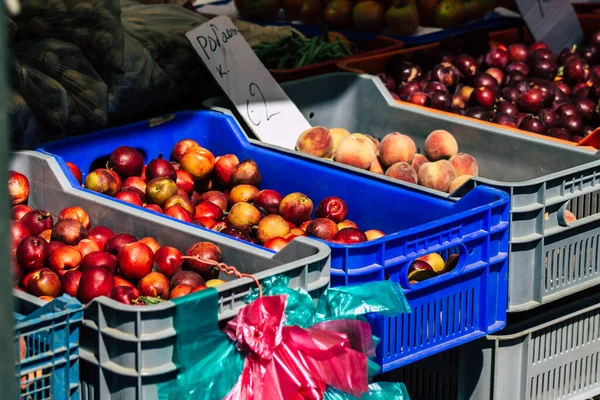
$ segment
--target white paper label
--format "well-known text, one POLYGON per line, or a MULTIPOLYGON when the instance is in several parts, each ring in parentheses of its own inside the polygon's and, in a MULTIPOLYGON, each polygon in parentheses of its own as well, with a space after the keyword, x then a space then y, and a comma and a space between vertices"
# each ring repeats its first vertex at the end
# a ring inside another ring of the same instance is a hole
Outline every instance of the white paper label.
POLYGON ((536 41, 544 41, 553 51, 558 52, 566 47, 570 47, 581 42, 583 38, 583 34, 576 14, 569 0, 516 0, 517 4, 523 18, 536 41))
POLYGON ((236 108, 239 113, 260 140, 289 149, 294 149, 298 136, 311 126, 296 106, 288 97, 258 58, 231 20, 225 16, 219 16, 190 31, 186 35, 205 64, 236 108))

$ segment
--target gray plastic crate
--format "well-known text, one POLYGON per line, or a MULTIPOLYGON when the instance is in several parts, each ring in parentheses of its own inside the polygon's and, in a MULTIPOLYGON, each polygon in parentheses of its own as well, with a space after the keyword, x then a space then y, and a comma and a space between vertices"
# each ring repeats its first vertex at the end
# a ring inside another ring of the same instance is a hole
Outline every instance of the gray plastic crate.
MULTIPOLYGON (((153 236, 159 243, 183 249, 198 241, 210 241, 218 244, 222 251, 224 262, 235 267, 241 272, 252 274, 261 280, 280 273, 290 277, 290 287, 306 289, 316 300, 329 284, 330 250, 325 244, 305 238, 297 238, 277 254, 241 243, 223 236, 173 223, 115 202, 105 200, 93 194, 73 189, 52 157, 30 151, 13 153, 11 168, 24 174, 29 178, 32 189, 29 201, 30 206, 48 211, 56 218, 62 208, 78 205, 88 212, 92 225, 105 225, 117 232, 130 233, 138 237, 153 236)), ((102 296, 85 307, 83 327, 80 334, 81 384, 82 400, 102 399, 125 400, 153 400, 158 398, 156 387, 159 383, 170 381, 176 377, 177 367, 174 362, 174 346, 176 333, 173 327, 175 304, 169 301, 154 306, 129 306, 102 296)), ((245 304, 243 298, 256 286, 250 278, 238 279, 227 276, 221 276, 227 283, 217 287, 219 298, 219 321, 233 317, 245 304)))
MULTIPOLYGON (((465 186, 465 190, 474 185, 485 184, 504 190, 511 195, 511 208, 508 311, 513 312, 531 309, 600 283, 600 213, 600 159, 589 150, 559 144, 467 120, 439 114, 397 103, 377 77, 347 73, 336 73, 282 84, 282 87, 312 125, 347 128, 350 132, 368 133, 380 139, 390 132, 399 131, 413 138, 421 150, 425 139, 434 129, 446 129, 456 137, 461 151, 472 155, 478 160, 480 175, 465 186), (578 220, 568 226, 558 219, 565 207, 577 216, 578 220), (571 254, 572 261, 565 258, 565 254, 571 254), (519 271, 518 275, 511 273, 511 269, 519 271)), ((250 137, 252 132, 225 98, 213 98, 203 104, 217 111, 233 114, 250 137)), ((346 167, 373 177, 428 192, 437 196, 450 196, 445 193, 410 184, 351 167, 346 167)), ((278 149, 281 153, 289 150, 252 140, 255 145, 278 149)), ((330 165, 334 161, 303 155, 317 162, 330 165)))
POLYGON ((398 369, 378 378, 384 380, 396 380, 405 383, 413 400, 478 400, 482 399, 497 400, 585 400, 600 395, 600 294, 586 293, 587 297, 581 296, 577 299, 529 317, 509 326, 496 335, 492 335, 398 369))
POLYGON ((413 400, 478 400, 482 399, 497 400, 585 400, 600 395, 600 293, 582 298, 509 326, 499 333, 417 362, 384 375, 379 379, 401 381, 405 383, 413 400))

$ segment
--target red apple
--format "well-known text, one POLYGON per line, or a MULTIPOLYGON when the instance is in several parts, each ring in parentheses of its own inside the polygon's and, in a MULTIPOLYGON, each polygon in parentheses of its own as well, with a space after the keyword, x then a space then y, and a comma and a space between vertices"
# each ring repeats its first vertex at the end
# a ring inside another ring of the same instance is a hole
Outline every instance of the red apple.
POLYGON ((163 211, 161 207, 155 204, 147 204, 143 207, 149 210, 151 210, 159 213, 163 213, 163 211))
POLYGON ((28 180, 26 176, 16 171, 8 170, 8 190, 10 198, 12 205, 20 204, 26 202, 29 196, 30 192, 30 185, 28 180))
POLYGON ((11 250, 17 249, 22 240, 31 235, 25 224, 20 221, 13 221, 10 226, 11 250))
POLYGON ((110 169, 106 169, 107 172, 112 175, 115 180, 116 184, 116 190, 117 192, 121 190, 122 186, 122 180, 120 176, 114 170, 110 169))
POLYGON ((150 161, 146 167, 146 180, 150 181, 156 178, 166 178, 172 180, 174 183, 177 179, 176 170, 172 164, 168 161, 162 158, 157 158, 150 161))
POLYGON ((138 194, 132 191, 119 191, 115 196, 115 198, 134 205, 141 207, 144 205, 143 201, 138 194))
POLYGON ((177 177, 176 182, 177 186, 185 191, 190 196, 194 191, 194 181, 192 175, 185 171, 179 169, 175 172, 177 177))
POLYGON ((192 290, 193 288, 190 286, 185 284, 181 284, 176 286, 172 289, 172 290, 170 294, 170 299, 179 298, 177 297, 182 297, 189 294, 192 290))
POLYGON ((109 196, 113 196, 119 191, 120 187, 119 183, 113 174, 113 172, 107 169, 97 169, 86 176, 84 184, 84 188, 100 193, 105 194, 109 196))
POLYGON ((79 284, 82 274, 82 272, 78 270, 72 270, 65 272, 61 279, 63 291, 73 297, 77 297, 78 287, 79 289, 79 284))
POLYGON ((104 296, 108 296, 111 292, 114 286, 114 280, 112 274, 104 268, 100 267, 93 267, 83 271, 79 283, 77 296, 80 301, 84 303, 88 303, 97 297, 104 296))
POLYGON ((264 248, 265 247, 274 251, 278 252, 282 249, 288 244, 289 244, 289 241, 284 238, 280 237, 275 237, 264 244, 264 248))
POLYGON ((157 297, 163 299, 168 299, 170 292, 170 283, 168 278, 164 274, 157 272, 151 272, 142 278, 138 283, 138 289, 142 295, 147 296, 153 297, 157 297))
POLYGON ((335 235, 334 240, 339 243, 344 244, 348 244, 361 243, 367 241, 367 238, 365 234, 357 228, 349 227, 351 228, 345 228, 341 230, 335 235))
POLYGON ((137 150, 128 146, 120 146, 111 153, 108 163, 109 167, 119 174, 122 178, 139 175, 144 165, 143 155, 137 150))
POLYGON ((171 279, 171 289, 181 284, 185 284, 190 286, 195 289, 198 286, 205 284, 205 280, 198 273, 191 271, 178 271, 171 279))
POLYGON ((44 231, 37 236, 40 237, 44 239, 45 241, 49 243, 51 240, 51 236, 52 230, 46 230, 44 231))
POLYGON ((307 225, 306 231, 306 235, 314 237, 324 240, 329 240, 334 239, 339 230, 336 223, 330 219, 326 218, 316 218, 307 225))
POLYGON ((319 204, 316 209, 315 218, 330 218, 333 222, 338 223, 342 222, 346 217, 348 210, 347 205, 344 200, 338 197, 334 196, 330 196, 322 200, 319 204))
MULTIPOLYGON (((190 246, 186 252, 186 256, 193 257, 199 257, 202 259, 218 262, 222 262, 222 253, 218 246, 209 242, 198 242, 190 246)), ((202 275, 205 280, 216 268, 214 265, 198 260, 187 259, 186 264, 189 269, 202 275)))
POLYGON ((108 228, 104 226, 96 226, 88 231, 87 238, 93 240, 98 246, 101 251, 104 251, 105 243, 115 235, 113 231, 108 228))
POLYGON ((205 228, 210 229, 215 226, 217 222, 214 219, 206 217, 196 217, 193 222, 197 225, 199 225, 205 228))
POLYGON ((199 204, 205 201, 208 201, 216 205, 223 211, 227 210, 229 200, 227 195, 222 192, 213 190, 205 193, 201 195, 199 200, 197 204, 199 204))
POLYGON ((205 289, 208 287, 203 284, 198 286, 193 289, 192 290, 190 293, 194 293, 205 289))
POLYGON ((114 274, 116 270, 116 261, 115 257, 111 254, 104 252, 100 251, 96 251, 88 254, 83 257, 80 264, 80 269, 83 271, 95 267, 101 267, 106 269, 112 274, 114 274))
POLYGON ((164 177, 158 177, 148 182, 146 192, 146 196, 148 203, 156 204, 162 207, 168 199, 178 193, 178 189, 175 181, 164 177))
POLYGON ((49 244, 49 253, 50 253, 57 248, 66 246, 64 243, 56 241, 50 241, 49 244))
POLYGON ((268 189, 260 191, 254 203, 255 207, 261 207, 269 214, 278 214, 279 210, 279 206, 283 198, 283 196, 278 192, 274 190, 268 189))
POLYGON ((177 205, 168 208, 164 210, 164 214, 180 220, 186 222, 192 222, 192 218, 189 212, 182 207, 177 205))
POLYGON ((75 219, 68 218, 60 220, 56 223, 52 229, 51 239, 53 240, 62 242, 68 245, 74 246, 78 244, 80 240, 87 236, 87 232, 82 223, 75 219))
POLYGON ((86 230, 90 228, 90 219, 88 214, 83 208, 76 206, 72 206, 74 207, 69 207, 62 210, 59 214, 59 221, 65 219, 74 219, 79 221, 83 226, 86 230))
POLYGON ((116 275, 114 277, 114 286, 117 287, 122 286, 135 288, 135 285, 121 277, 120 277, 116 275))
POLYGON ((22 219, 24 215, 33 210, 32 208, 28 206, 23 204, 18 204, 20 205, 15 205, 11 210, 11 219, 14 221, 18 221, 22 219))
POLYGON ((120 302, 124 304, 131 305, 137 304, 141 295, 137 288, 133 287, 123 286, 114 286, 111 291, 109 297, 114 300, 120 302))
POLYGON ((122 276, 128 279, 137 280, 142 278, 151 272, 154 264, 154 255, 151 248, 145 244, 137 242, 124 245, 118 254, 118 266, 122 276))
POLYGON ((117 256, 123 246, 129 244, 137 242, 138 239, 135 236, 127 234, 119 234, 115 235, 107 241, 104 247, 104 251, 110 254, 117 256))
POLYGON ((160 244, 152 237, 144 237, 137 242, 142 243, 143 243, 150 247, 154 254, 161 248, 160 244))
POLYGON ((190 199, 193 205, 196 206, 200 201, 200 197, 201 197, 199 193, 198 192, 194 190, 190 197, 190 199))
POLYGON ((177 142, 173 147, 171 155, 171 159, 177 162, 180 162, 183 156, 190 148, 195 147, 200 147, 199 143, 191 139, 187 139, 177 142))
POLYGON ((143 179, 138 176, 133 176, 126 178, 123 182, 123 187, 120 189, 122 190, 127 187, 133 187, 139 190, 144 194, 145 194, 146 190, 146 183, 143 179))
POLYGON ((44 265, 49 253, 49 244, 44 239, 34 236, 30 236, 23 239, 18 246, 16 250, 16 257, 18 262, 25 270, 30 271, 41 269, 44 265))
POLYGON ((33 210, 24 215, 20 221, 24 223, 27 227, 32 236, 36 236, 45 230, 52 229, 53 225, 53 220, 52 216, 48 212, 40 210, 33 210))
POLYGON ((158 268, 159 272, 170 278, 175 274, 182 263, 182 253, 177 249, 173 247, 168 246, 164 246, 159 249, 155 254, 154 262, 158 268))
POLYGON ((217 178, 218 182, 225 186, 229 186, 233 170, 238 163, 239 165, 239 160, 236 155, 232 154, 226 154, 216 158, 214 170, 217 178))
POLYGON ((279 213, 284 219, 293 223, 297 226, 306 221, 309 220, 313 210, 313 204, 310 198, 302 193, 297 192, 289 194, 282 199, 279 208, 279 213))
POLYGON ((195 209, 191 202, 187 196, 178 195, 174 195, 167 200, 164 205, 164 209, 166 210, 171 207, 175 206, 179 206, 186 210, 190 215, 191 218, 193 218, 195 214, 195 209))
POLYGON ((41 269, 33 272, 28 281, 26 290, 31 294, 38 296, 47 296, 56 297, 60 295, 61 291, 61 281, 57 274, 48 269, 41 269))
POLYGON ((87 254, 101 250, 99 248, 95 241, 85 238, 87 239, 83 239, 75 246, 81 253, 82 257, 86 256, 87 254))
POLYGON ((210 218, 218 221, 222 219, 223 215, 223 210, 217 205, 210 201, 203 201, 195 207, 195 215, 196 219, 200 217, 210 218))
POLYGON ((77 181, 81 186, 82 183, 82 174, 79 168, 74 164, 70 162, 65 162, 67 166, 77 181))
POLYGON ((63 246, 65 247, 60 247, 54 250, 50 253, 47 261, 49 268, 53 271, 61 278, 67 271, 78 269, 82 260, 82 256, 80 252, 77 248, 70 246, 63 246))

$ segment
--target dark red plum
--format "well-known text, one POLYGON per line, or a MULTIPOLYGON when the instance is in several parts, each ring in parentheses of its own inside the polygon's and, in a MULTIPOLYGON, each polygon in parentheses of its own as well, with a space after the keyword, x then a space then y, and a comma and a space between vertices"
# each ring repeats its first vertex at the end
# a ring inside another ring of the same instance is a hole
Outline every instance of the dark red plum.
POLYGON ((586 136, 587 136, 593 132, 594 130, 595 129, 590 126, 584 126, 583 133, 584 138, 586 136))
POLYGON ((545 133, 549 136, 559 139, 570 141, 570 136, 571 136, 567 130, 562 128, 552 128, 545 133))
POLYGON ((519 72, 525 76, 529 74, 530 70, 529 66, 526 63, 522 62, 512 62, 506 67, 505 71, 506 73, 519 72))
POLYGON ((496 94, 495 96, 495 91, 488 87, 482 87, 478 87, 474 89, 469 100, 469 103, 474 106, 478 106, 482 107, 487 110, 491 110, 494 105, 495 101, 496 94))
POLYGON ((558 126, 567 130, 572 136, 577 135, 581 135, 583 131, 583 123, 581 117, 574 115, 569 115, 571 116, 566 116, 560 119, 558 126))
POLYGON ((556 112, 559 118, 561 119, 567 116, 579 116, 580 112, 578 108, 575 104, 563 104, 556 109, 556 112))
POLYGON ((535 85, 534 84, 533 89, 537 89, 541 91, 543 96, 543 107, 551 107, 552 104, 554 100, 554 93, 556 89, 553 85, 546 83, 539 83, 535 85))
POLYGON ((459 71, 452 64, 448 63, 442 63, 435 66, 432 70, 432 80, 440 82, 446 86, 450 91, 458 84, 459 78, 459 71))
POLYGON ((559 121, 559 118, 557 114, 553 111, 549 109, 541 109, 538 114, 538 118, 542 121, 547 128, 552 128, 556 127, 559 121))
POLYGON ((494 92, 497 91, 499 86, 497 81, 494 77, 489 74, 485 73, 481 74, 475 78, 474 83, 474 87, 485 87, 490 88, 494 90, 494 92))
POLYGON ((396 90, 396 94, 398 95, 400 99, 406 101, 413 94, 421 91, 421 87, 419 83, 419 82, 414 81, 412 82, 408 82, 404 84, 399 85, 396 90))
POLYGON ((511 84, 510 87, 517 89, 520 93, 523 93, 529 89, 529 86, 527 82, 525 81, 518 81, 511 84))
POLYGON ((537 60, 530 64, 531 68, 531 74, 540 77, 548 79, 553 79, 556 75, 558 68, 557 64, 552 60, 548 60, 544 59, 542 60, 537 60))
POLYGON ((514 119, 510 116, 508 114, 502 113, 496 113, 491 119, 490 121, 496 123, 503 125, 507 125, 507 123, 509 123, 515 126, 517 125, 515 124, 514 123, 514 119))
POLYGON ((455 66, 462 76, 467 82, 471 82, 475 77, 477 73, 477 66, 476 61, 473 57, 469 55, 464 54, 458 56, 454 59, 453 64, 455 66))
POLYGON ((556 88, 563 92, 565 94, 563 95, 570 96, 571 94, 571 87, 568 85, 563 81, 556 81, 554 84, 556 88))
POLYGON ((567 83, 572 85, 580 82, 584 82, 588 79, 589 75, 589 66, 583 59, 579 58, 573 58, 565 64, 563 71, 563 77, 566 82, 567 83))
POLYGON ((552 51, 550 49, 546 48, 538 48, 540 49, 532 50, 530 53, 528 60, 528 61, 531 67, 535 62, 539 61, 544 60, 549 60, 553 61, 554 59, 554 55, 552 51))
POLYGON ((576 104, 580 112, 580 114, 584 122, 588 122, 592 119, 594 111, 596 107, 596 103, 591 100, 586 98, 576 100, 575 104, 576 104))
POLYGON ((562 66, 566 64, 567 61, 573 58, 573 56, 576 56, 576 46, 574 46, 569 48, 565 48, 562 50, 560 52, 557 60, 558 64, 562 66))
POLYGON ((431 82, 427 82, 425 86, 423 91, 426 93, 430 93, 433 91, 444 91, 449 92, 448 88, 442 83, 437 81, 429 81, 431 82))
POLYGON ((510 73, 505 75, 503 80, 502 82, 502 86, 510 86, 516 84, 517 82, 526 81, 526 76, 520 72, 516 71, 514 71, 510 73))
POLYGON ((452 104, 452 97, 448 92, 440 91, 433 91, 428 94, 427 100, 425 105, 435 109, 441 110, 445 111, 449 109, 452 104))
MULTIPOLYGON (((518 114, 518 110, 515 104, 509 101, 503 101, 497 104, 497 112, 503 114, 505 114, 512 117, 517 115, 518 114)), ((506 88, 509 89, 511 88, 506 88)))
POLYGON ((529 51, 526 45, 520 44, 513 44, 508 47, 508 53, 510 61, 515 62, 526 62, 528 58, 529 51))
POLYGON ((595 32, 595 33, 588 37, 588 42, 587 40, 588 45, 597 46, 595 47, 600 47, 600 30, 599 30, 595 32))
POLYGON ((509 61, 509 57, 507 51, 497 47, 491 49, 485 54, 484 58, 484 62, 487 67, 490 67, 504 69, 509 61))
POLYGON ((468 117, 473 118, 480 120, 487 121, 491 118, 492 113, 489 111, 479 106, 475 106, 469 108, 465 111, 463 115, 468 117))
POLYGON ((394 78, 389 75, 385 73, 380 73, 377 75, 379 78, 389 91, 393 91, 396 87, 396 83, 394 78))
POLYGON ((530 113, 537 113, 542 107, 543 100, 543 95, 541 91, 537 89, 529 89, 521 95, 517 105, 520 111, 530 113))
POLYGON ((600 56, 600 47, 596 46, 585 46, 585 47, 581 49, 581 55, 586 62, 592 65, 598 63, 600 56))
POLYGON ((539 119, 530 115, 523 118, 519 125, 519 129, 520 129, 535 133, 542 134, 544 133, 546 129, 542 121, 539 119))
POLYGON ((501 90, 501 94, 502 98, 509 102, 513 103, 517 103, 521 95, 521 92, 515 88, 511 87, 506 87, 501 90))
POLYGON ((423 106, 425 106, 426 102, 427 102, 428 96, 426 93, 422 92, 417 92, 413 94, 408 98, 408 102, 418 105, 423 106))

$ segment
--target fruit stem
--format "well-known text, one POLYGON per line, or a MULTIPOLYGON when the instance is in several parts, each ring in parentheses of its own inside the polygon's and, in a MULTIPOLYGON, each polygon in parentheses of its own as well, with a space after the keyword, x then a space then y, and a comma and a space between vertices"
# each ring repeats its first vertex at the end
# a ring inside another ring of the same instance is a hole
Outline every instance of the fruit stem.
POLYGON ((224 273, 228 275, 233 275, 239 278, 243 278, 243 277, 252 279, 256 284, 258 288, 259 292, 259 298, 262 298, 263 294, 262 287, 260 283, 256 277, 250 274, 240 273, 235 267, 227 265, 228 264, 218 262, 213 260, 205 259, 201 257, 197 256, 182 256, 181 259, 188 259, 197 261, 202 262, 209 265, 215 266, 219 271, 224 273))

